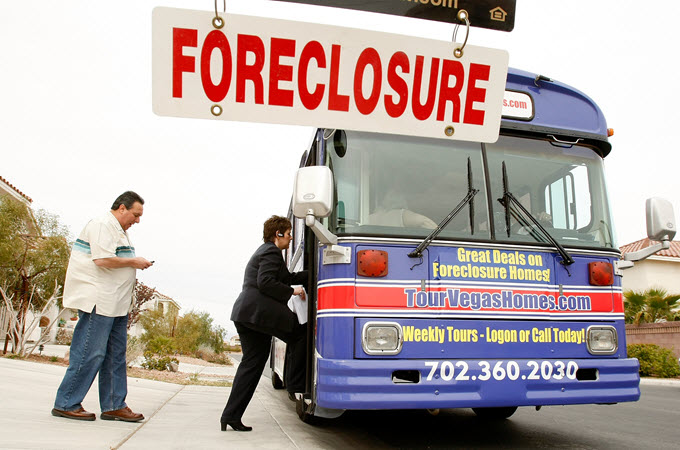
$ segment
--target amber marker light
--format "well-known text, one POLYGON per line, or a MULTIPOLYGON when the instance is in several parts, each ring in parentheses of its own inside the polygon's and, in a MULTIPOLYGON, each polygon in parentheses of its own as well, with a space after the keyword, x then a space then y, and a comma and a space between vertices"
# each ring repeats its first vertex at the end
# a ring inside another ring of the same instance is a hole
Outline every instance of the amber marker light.
POLYGON ((388 273, 388 252, 377 250, 362 250, 357 253, 357 274, 361 276, 370 277, 385 277, 388 273))
POLYGON ((609 128, 608 127, 607 132, 608 137, 612 137, 614 134, 614 130, 613 128, 609 128))
POLYGON ((614 276, 613 265, 608 262, 592 262, 588 264, 589 272, 590 285, 601 286, 609 286, 613 285, 614 281, 614 276))

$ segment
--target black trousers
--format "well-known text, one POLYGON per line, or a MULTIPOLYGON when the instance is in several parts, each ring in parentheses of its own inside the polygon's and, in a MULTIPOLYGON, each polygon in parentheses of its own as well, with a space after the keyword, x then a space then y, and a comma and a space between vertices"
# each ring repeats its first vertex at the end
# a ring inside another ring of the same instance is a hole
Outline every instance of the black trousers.
POLYGON ((305 380, 306 332, 306 325, 299 325, 290 333, 276 332, 240 322, 234 322, 241 341, 243 355, 234 378, 230 395, 221 417, 221 422, 240 421, 248 405, 251 400, 269 357, 272 336, 276 335, 287 343, 286 359, 286 369, 284 375, 284 381, 288 392, 304 392, 305 380))

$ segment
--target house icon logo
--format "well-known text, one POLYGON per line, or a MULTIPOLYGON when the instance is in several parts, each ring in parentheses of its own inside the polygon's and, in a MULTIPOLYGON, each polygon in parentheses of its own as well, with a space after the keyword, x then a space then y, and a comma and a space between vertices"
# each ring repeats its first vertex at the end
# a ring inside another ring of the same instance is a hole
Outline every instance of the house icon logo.
POLYGON ((505 22, 506 17, 508 12, 504 11, 501 7, 497 7, 489 11, 490 13, 490 20, 505 22))

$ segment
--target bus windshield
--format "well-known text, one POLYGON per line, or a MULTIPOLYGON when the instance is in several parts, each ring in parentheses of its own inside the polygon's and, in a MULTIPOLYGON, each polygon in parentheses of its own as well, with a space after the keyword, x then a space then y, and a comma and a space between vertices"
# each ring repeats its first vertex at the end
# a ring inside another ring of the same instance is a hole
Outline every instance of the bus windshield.
POLYGON ((546 241, 530 220, 517 215, 515 210, 506 215, 506 208, 500 200, 504 197, 503 165, 506 169, 507 189, 554 238, 564 246, 615 247, 604 181, 602 158, 589 148, 575 145, 556 146, 545 140, 503 136, 494 144, 475 143, 347 131, 337 132, 328 141, 327 162, 334 174, 337 204, 329 221, 330 230, 339 235, 364 235, 390 237, 425 237, 465 198, 470 187, 479 191, 468 205, 461 210, 438 235, 438 239, 455 239, 529 243, 546 241))

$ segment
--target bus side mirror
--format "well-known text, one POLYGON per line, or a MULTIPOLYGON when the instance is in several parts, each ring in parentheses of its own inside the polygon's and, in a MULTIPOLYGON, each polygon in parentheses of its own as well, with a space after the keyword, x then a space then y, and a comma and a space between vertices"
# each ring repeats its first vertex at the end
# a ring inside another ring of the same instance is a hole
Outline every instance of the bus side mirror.
POLYGON ((646 200, 646 207, 647 232, 649 240, 660 241, 660 243, 634 252, 629 252, 624 255, 624 260, 630 263, 621 263, 616 266, 620 269, 632 267, 632 262, 642 260, 662 250, 670 248, 670 243, 676 233, 676 227, 674 213, 672 205, 669 201, 657 197, 646 200))
POLYGON ((649 240, 662 241, 671 241, 676 233, 676 227, 674 213, 672 204, 667 200, 657 197, 647 199, 646 204, 646 212, 647 232, 649 240))
POLYGON ((293 190, 292 209, 295 217, 305 219, 305 224, 312 229, 321 242, 327 244, 337 244, 337 238, 316 219, 326 217, 331 214, 333 205, 333 178, 331 170, 324 166, 311 166, 301 168, 297 171, 293 190))
POLYGON ((299 218, 305 218, 310 214, 317 218, 321 218, 329 216, 332 210, 333 190, 333 177, 329 168, 324 166, 312 166, 300 168, 297 172, 295 179, 293 194, 293 214, 299 218))

